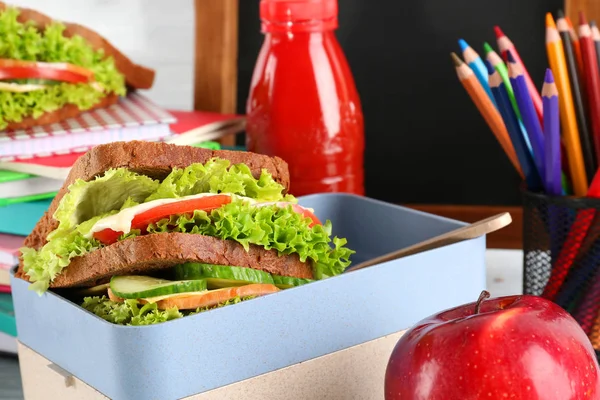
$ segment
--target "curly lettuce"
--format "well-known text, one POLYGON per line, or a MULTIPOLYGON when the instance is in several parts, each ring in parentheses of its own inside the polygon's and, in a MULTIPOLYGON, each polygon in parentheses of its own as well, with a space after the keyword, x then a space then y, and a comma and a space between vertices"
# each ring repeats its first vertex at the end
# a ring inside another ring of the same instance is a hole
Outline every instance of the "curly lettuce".
POLYGON ((30 116, 36 118, 44 113, 56 110, 67 104, 72 104, 83 110, 87 110, 96 104, 109 93, 125 95, 126 91, 124 75, 117 70, 113 57, 107 57, 102 49, 94 50, 85 39, 77 35, 68 38, 64 36, 65 26, 57 21, 47 25, 42 32, 31 24, 18 22, 19 10, 11 6, 0 12, 0 58, 30 61, 55 62, 65 62, 84 67, 94 72, 95 80, 103 90, 98 90, 87 84, 75 84, 63 83, 48 86, 44 89, 21 93, 0 91, 0 129, 5 128, 9 122, 19 122, 30 116))
MULTIPOLYGON (((331 238, 332 228, 329 220, 322 225, 309 226, 312 221, 293 211, 291 206, 285 207, 272 206, 256 207, 244 202, 236 201, 207 213, 199 209, 192 215, 175 215, 147 227, 147 233, 178 232, 211 236, 226 240, 233 240, 239 243, 248 251, 250 244, 259 245, 268 250, 275 249, 281 255, 297 254, 302 262, 312 261, 314 279, 321 279, 325 276, 333 276, 342 273, 350 264, 350 256, 356 252, 346 247, 347 239, 337 237, 331 238)), ((132 231, 126 237, 134 237, 138 231, 132 231)))
MULTIPOLYGON (((146 201, 167 198, 176 198, 201 193, 229 193, 252 198, 259 201, 278 201, 284 198, 282 194, 283 186, 276 182, 266 170, 262 170, 259 179, 255 179, 249 167, 243 163, 231 165, 229 159, 210 159, 206 164, 195 163, 183 169, 175 169, 163 180, 158 188, 146 201)), ((294 197, 287 195, 285 201, 295 201, 294 197)))
POLYGON ((165 310, 159 310, 156 303, 140 305, 137 300, 131 299, 126 300, 122 303, 112 301, 105 296, 93 296, 91 297, 85 297, 81 306, 88 311, 105 320, 114 324, 136 326, 157 324, 207 311, 212 309, 234 304, 254 298, 257 296, 250 296, 242 298, 238 297, 230 299, 215 306, 198 308, 190 311, 185 310, 180 311, 175 307, 165 310))

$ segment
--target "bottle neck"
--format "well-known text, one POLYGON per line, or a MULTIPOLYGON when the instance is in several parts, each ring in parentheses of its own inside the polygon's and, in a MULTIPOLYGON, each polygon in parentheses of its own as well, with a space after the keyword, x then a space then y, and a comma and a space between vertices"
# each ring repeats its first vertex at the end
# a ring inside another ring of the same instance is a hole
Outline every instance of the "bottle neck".
POLYGON ((271 33, 275 34, 280 33, 286 34, 290 33, 311 32, 317 33, 320 32, 322 33, 334 31, 338 26, 338 21, 337 16, 333 18, 324 20, 319 19, 300 21, 279 21, 263 19, 261 21, 261 31, 266 34, 271 33))

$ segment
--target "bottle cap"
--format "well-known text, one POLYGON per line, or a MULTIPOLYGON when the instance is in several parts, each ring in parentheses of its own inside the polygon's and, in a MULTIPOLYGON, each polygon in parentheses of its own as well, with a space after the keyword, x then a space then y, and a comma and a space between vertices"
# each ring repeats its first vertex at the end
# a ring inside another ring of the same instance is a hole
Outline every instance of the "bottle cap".
POLYGON ((276 26, 278 31, 286 26, 290 30, 295 30, 302 27, 314 29, 302 29, 305 30, 310 30, 333 29, 337 28, 338 4, 338 0, 260 0, 260 17, 263 23, 263 31, 272 31, 276 26))

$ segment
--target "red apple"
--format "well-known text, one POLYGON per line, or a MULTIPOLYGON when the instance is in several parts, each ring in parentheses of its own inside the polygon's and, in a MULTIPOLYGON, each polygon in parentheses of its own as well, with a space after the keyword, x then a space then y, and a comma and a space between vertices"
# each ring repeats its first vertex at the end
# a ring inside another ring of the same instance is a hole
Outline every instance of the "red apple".
POLYGON ((422 320, 403 335, 395 347, 388 363, 385 378, 385 400, 473 400, 496 399, 541 400, 565 400, 600 399, 600 370, 591 342, 576 321, 564 310, 554 303, 535 296, 528 295, 503 297, 486 300, 490 294, 484 290, 477 302, 450 309, 422 320))

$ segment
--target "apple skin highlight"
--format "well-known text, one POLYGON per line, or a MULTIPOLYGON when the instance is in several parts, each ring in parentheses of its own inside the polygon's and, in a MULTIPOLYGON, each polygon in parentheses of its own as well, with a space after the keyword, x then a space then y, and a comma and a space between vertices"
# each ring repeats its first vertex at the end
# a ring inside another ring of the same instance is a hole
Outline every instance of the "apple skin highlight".
POLYGON ((592 346, 584 331, 568 313, 556 304, 536 296, 524 295, 485 299, 490 294, 484 291, 478 301, 440 312, 422 320, 404 334, 395 347, 390 357, 385 376, 385 400, 475 400, 482 399, 559 400, 600 399, 600 369, 592 346))

